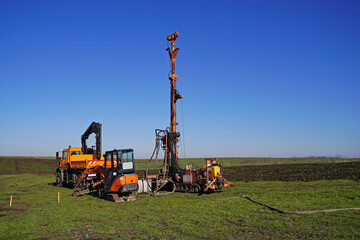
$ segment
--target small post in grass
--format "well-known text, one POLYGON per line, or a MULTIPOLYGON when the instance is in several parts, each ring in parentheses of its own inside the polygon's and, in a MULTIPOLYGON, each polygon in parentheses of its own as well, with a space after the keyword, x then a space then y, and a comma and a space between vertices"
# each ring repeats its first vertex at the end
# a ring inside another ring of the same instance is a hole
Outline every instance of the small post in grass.
POLYGON ((10 200, 10 206, 12 206, 12 201, 13 195, 11 195, 10 200))
POLYGON ((60 192, 58 192, 58 202, 60 202, 60 192))

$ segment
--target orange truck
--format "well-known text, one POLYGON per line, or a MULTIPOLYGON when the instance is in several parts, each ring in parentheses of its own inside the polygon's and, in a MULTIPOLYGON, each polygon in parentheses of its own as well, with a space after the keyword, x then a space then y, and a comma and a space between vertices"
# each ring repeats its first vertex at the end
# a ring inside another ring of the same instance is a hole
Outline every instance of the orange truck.
MULTIPOLYGON (((58 166, 56 170, 56 186, 62 186, 66 184, 71 183, 76 184, 77 181, 86 168, 94 168, 98 165, 104 165, 104 159, 102 155, 98 160, 95 154, 90 154, 94 149, 88 147, 88 153, 84 155, 82 148, 74 148, 70 146, 63 150, 60 155, 58 151, 56 157, 58 162, 58 166)), ((87 180, 88 180, 92 180, 95 175, 90 175, 87 180)), ((86 184, 90 183, 87 181, 86 184)))
MULTIPOLYGON (((58 162, 58 165, 55 173, 56 177, 56 186, 62 186, 69 183, 76 184, 78 179, 86 168, 93 168, 99 165, 104 165, 104 158, 101 154, 101 130, 102 126, 100 123, 92 122, 91 124, 81 137, 82 147, 80 148, 76 147, 74 148, 70 146, 62 151, 56 153, 56 158, 58 162), (91 134, 95 133, 96 143, 96 148, 87 148, 86 141, 91 134)), ((88 181, 85 181, 84 184, 88 186, 95 176, 96 175, 88 176, 88 181)))

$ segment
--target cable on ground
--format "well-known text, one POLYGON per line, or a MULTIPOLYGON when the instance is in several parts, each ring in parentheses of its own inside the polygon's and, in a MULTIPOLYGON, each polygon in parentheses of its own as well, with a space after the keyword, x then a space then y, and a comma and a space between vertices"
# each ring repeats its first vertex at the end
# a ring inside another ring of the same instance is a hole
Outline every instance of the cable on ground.
POLYGON ((173 198, 192 199, 206 200, 213 201, 222 201, 234 199, 239 198, 245 198, 254 203, 264 206, 269 209, 273 211, 275 211, 282 214, 295 214, 299 215, 306 214, 310 214, 324 212, 333 212, 337 211, 354 210, 360 210, 360 208, 350 208, 330 209, 321 210, 303 211, 287 211, 276 208, 260 202, 256 201, 249 197, 245 195, 225 198, 219 199, 212 199, 200 197, 182 196, 176 196, 156 195, 152 195, 150 196, 157 197, 164 197, 173 198))

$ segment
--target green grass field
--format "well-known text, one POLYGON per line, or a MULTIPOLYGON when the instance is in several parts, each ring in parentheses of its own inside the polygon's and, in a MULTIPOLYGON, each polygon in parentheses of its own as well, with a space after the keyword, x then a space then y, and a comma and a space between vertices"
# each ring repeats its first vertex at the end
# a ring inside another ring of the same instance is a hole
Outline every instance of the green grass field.
MULTIPOLYGON (((162 197, 150 197, 146 195, 138 195, 136 202, 113 203, 88 194, 77 198, 70 196, 72 189, 56 187, 52 185, 55 179, 51 173, 56 165, 55 159, 37 158, 0 158, 0 239, 341 239, 360 239, 360 211, 353 210, 301 215, 279 214, 239 196, 246 195, 256 200, 283 210, 297 211, 360 207, 360 182, 352 180, 327 180, 304 182, 257 181, 243 182, 233 182, 235 186, 210 194, 201 195, 186 193, 176 193, 162 197), (13 194, 13 205, 9 207, 9 199, 13 194), (60 191, 60 202, 56 201, 60 191)), ((277 162, 289 163, 290 159, 281 159, 277 162)), ((259 162, 265 162, 259 158, 259 162)))
POLYGON ((71 189, 55 187, 47 183, 53 183, 53 176, 38 176, 30 174, 17 175, 6 175, 0 176, 1 185, 0 190, 0 221, 1 225, 0 239, 148 239, 306 239, 337 239, 342 238, 355 239, 360 237, 360 211, 341 211, 330 213, 320 213, 305 215, 294 215, 280 214, 241 198, 220 200, 224 198, 246 195, 254 199, 284 210, 309 210, 360 207, 360 186, 359 182, 348 180, 306 182, 236 182, 234 187, 225 189, 221 192, 201 195, 201 197, 210 200, 187 198, 182 197, 199 197, 193 194, 176 193, 165 197, 157 197, 139 196, 136 202, 114 203, 89 195, 76 198, 70 196, 71 189), (9 206, 9 196, 13 194, 13 206, 9 206), (57 202, 57 195, 60 191, 60 202, 57 202))

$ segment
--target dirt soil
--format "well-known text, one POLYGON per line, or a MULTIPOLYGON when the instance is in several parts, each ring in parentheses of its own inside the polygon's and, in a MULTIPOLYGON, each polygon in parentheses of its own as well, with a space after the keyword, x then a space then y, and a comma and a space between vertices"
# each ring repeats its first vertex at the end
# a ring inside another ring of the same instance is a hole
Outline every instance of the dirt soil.
POLYGON ((280 164, 266 165, 246 166, 224 167, 224 177, 231 181, 305 181, 328 180, 343 179, 360 180, 360 162, 349 162, 345 163, 330 163, 322 164, 318 163, 310 164, 280 164))
MULTIPOLYGON (((260 165, 242 166, 224 167, 224 177, 230 181, 313 181, 320 180, 343 179, 360 180, 360 161, 356 162, 336 163, 291 164, 278 164, 260 165)), ((0 174, 4 175, 9 174, 29 173, 40 174, 53 174, 56 168, 56 160, 53 158, 19 157, 8 158, 6 157, 0 157, 0 174)), ((144 170, 136 170, 136 172, 140 178, 144 176, 144 170)), ((149 170, 149 174, 157 174, 159 170, 149 170)))

